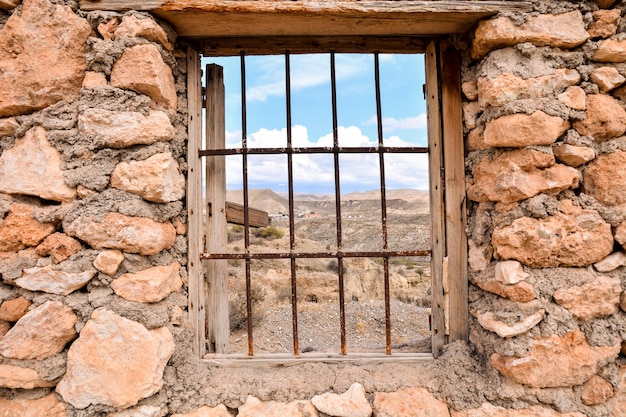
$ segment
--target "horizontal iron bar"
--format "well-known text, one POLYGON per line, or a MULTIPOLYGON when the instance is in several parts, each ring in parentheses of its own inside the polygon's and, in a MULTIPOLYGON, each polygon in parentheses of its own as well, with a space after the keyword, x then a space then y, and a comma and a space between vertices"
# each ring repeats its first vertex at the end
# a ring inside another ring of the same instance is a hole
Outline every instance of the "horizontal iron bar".
POLYGON ((250 154, 326 154, 337 153, 341 154, 360 153, 428 153, 428 147, 389 147, 384 146, 380 147, 317 147, 295 148, 284 147, 272 148, 235 148, 223 149, 199 150, 199 157, 208 156, 250 154))
POLYGON ((292 252, 260 253, 216 253, 212 254, 206 253, 201 254, 201 259, 206 260, 235 259, 291 259, 326 258, 353 258, 368 257, 372 258, 381 257, 398 257, 421 256, 431 256, 431 250, 387 251, 374 252, 347 251, 331 252, 303 253, 292 252))

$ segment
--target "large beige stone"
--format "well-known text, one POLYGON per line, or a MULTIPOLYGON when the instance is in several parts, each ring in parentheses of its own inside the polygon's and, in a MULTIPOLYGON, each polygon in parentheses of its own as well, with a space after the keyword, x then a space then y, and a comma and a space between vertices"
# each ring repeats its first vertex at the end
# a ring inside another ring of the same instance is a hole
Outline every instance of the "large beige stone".
POLYGON ((122 252, 118 250, 106 250, 99 253, 95 259, 93 263, 94 267, 99 271, 108 275, 112 276, 116 274, 119 267, 125 258, 122 252))
POLYGON ((527 21, 520 25, 516 25, 513 20, 507 17, 499 17, 492 19, 480 21, 476 29, 471 51, 472 58, 477 59, 481 58, 494 49, 510 46, 525 42, 530 42, 538 46, 550 46, 562 48, 573 48, 585 42, 589 37, 583 21, 582 14, 578 11, 574 11, 557 15, 543 14, 536 16, 529 17, 527 21))
POLYGON ((594 61, 602 62, 621 63, 626 61, 626 40, 611 39, 607 39, 602 41, 592 57, 594 61))
POLYGON ((581 146, 576 146, 563 143, 553 147, 553 151, 556 158, 561 162, 569 166, 577 167, 595 158, 595 152, 592 148, 581 146))
POLYGON ((180 265, 177 261, 167 266, 156 266, 134 273, 129 273, 123 274, 112 282, 111 286, 116 294, 128 300, 137 302, 150 303, 158 302, 170 295, 172 292, 177 291, 182 287, 182 281, 179 274, 180 265))
POLYGON ((77 290, 85 286, 96 274, 96 270, 88 270, 80 272, 71 272, 54 268, 51 264, 43 267, 36 267, 24 269, 22 277, 18 278, 13 282, 19 287, 33 291, 41 291, 53 294, 62 295, 68 295, 77 290))
POLYGON ((447 405, 433 396, 429 391, 423 388, 407 388, 389 393, 376 392, 374 398, 374 415, 377 417, 449 417, 450 413, 447 405))
POLYGON ((472 278, 472 283, 480 288, 484 290, 498 295, 516 302, 528 302, 536 298, 534 288, 530 283, 523 281, 513 284, 505 284, 493 278, 488 278, 484 275, 480 275, 472 278))
POLYGON ((298 400, 286 404, 274 401, 263 402, 256 397, 248 396, 244 404, 239 409, 238 417, 318 417, 317 409, 313 406, 311 402, 306 400, 298 400))
POLYGON ((533 406, 523 409, 506 409, 502 407, 492 405, 488 403, 483 403, 479 408, 460 411, 451 410, 451 417, 585 417, 584 414, 577 412, 571 412, 561 413, 549 408, 541 406, 533 406))
POLYGON ((584 192, 592 196, 599 202, 608 206, 617 206, 621 207, 626 205, 626 171, 624 168, 626 165, 626 151, 616 150, 615 152, 600 155, 586 166, 583 172, 583 188, 584 192))
POLYGON ((57 264, 67 259, 82 249, 82 245, 76 240, 62 233, 53 233, 53 234, 45 238, 43 242, 35 249, 38 256, 50 256, 53 263, 57 264))
POLYGON ((135 15, 127 15, 122 18, 121 22, 114 32, 115 37, 142 37, 146 39, 160 44, 167 50, 172 51, 174 46, 169 42, 165 30, 150 18, 140 18, 135 15))
POLYGON ((9 331, 0 342, 0 355, 14 359, 32 359, 41 360, 63 351, 67 343, 74 339, 76 335, 75 325, 77 321, 77 317, 70 308, 59 301, 48 301, 42 305, 32 310, 21 318, 9 331))
MULTIPOLYGON (((35 370, 7 364, 0 364, 0 387, 16 389, 32 389, 42 387, 50 387, 55 385, 55 384, 42 379, 35 370)), ((0 408, 0 416, 2 412, 0 408)))
POLYGON ((610 382, 597 375, 593 375, 583 386, 581 397, 583 404, 588 405, 596 405, 601 404, 614 395, 613 387, 610 382))
POLYGON ((493 332, 504 338, 516 336, 525 333, 537 325, 545 317, 545 310, 542 309, 511 325, 497 319, 495 314, 492 312, 477 312, 472 314, 477 318, 480 325, 485 329, 493 332))
POLYGON ((175 201, 182 199, 185 194, 185 179, 179 170, 179 165, 169 152, 156 154, 142 161, 123 162, 117 165, 111 176, 111 186, 131 193, 136 194, 149 201, 160 203, 165 203, 175 201))
POLYGON ((621 13, 619 9, 614 9, 610 10, 600 10, 593 12, 593 21, 587 30, 591 38, 595 38, 599 37, 606 38, 612 36, 616 33, 621 17, 621 13))
POLYGON ((596 141, 604 141, 622 135, 626 129, 626 112, 621 106, 617 100, 610 96, 603 94, 592 94, 587 96, 586 118, 582 120, 574 121, 573 126, 581 135, 593 137, 596 141))
POLYGON ((514 220, 510 225, 494 229, 492 237, 492 243, 496 256, 501 259, 512 259, 517 260, 528 266, 539 268, 565 266, 586 266, 599 261, 612 252, 613 248, 613 238, 610 225, 603 220, 598 213, 592 210, 574 209, 570 214, 561 212, 543 219, 524 217, 514 220))
POLYGON ((601 67, 595 69, 592 73, 590 77, 591 81, 598 85, 602 92, 607 92, 623 84, 626 80, 614 67, 601 67))
POLYGON ((127 49, 115 63, 113 67, 110 79, 110 86, 133 90, 148 95, 156 103, 172 110, 176 110, 177 104, 177 98, 173 75, 170 67, 165 64, 157 47, 151 44, 137 45, 127 49))
POLYGON ((504 375, 516 382, 536 388, 570 387, 584 383, 597 373, 601 362, 614 359, 619 353, 621 346, 621 341, 612 346, 600 347, 591 347, 581 331, 576 330, 561 336, 556 335, 535 339, 526 356, 522 357, 508 357, 495 353, 491 357, 491 364, 504 375))
POLYGON ((0 226, 0 252, 16 252, 28 247, 37 246, 48 236, 54 231, 54 225, 39 222, 31 217, 33 207, 26 204, 15 203, 11 204, 9 213, 0 226))
POLYGON ((530 115, 524 114, 515 114, 507 115, 491 121, 487 122, 484 132, 484 142, 487 146, 494 147, 522 147, 534 145, 549 145, 555 142, 570 126, 569 122, 557 116, 550 116, 539 110, 530 115))
POLYGON ((171 417, 232 417, 225 406, 221 403, 219 406, 213 407, 204 406, 184 414, 175 414, 171 417))
POLYGON ((67 186, 64 180, 60 166, 61 162, 60 153, 48 141, 45 130, 41 127, 34 127, 27 132, 24 137, 19 139, 12 148, 5 151, 0 156, 0 191, 9 194, 22 194, 38 196, 45 199, 64 202, 72 200, 76 195, 76 190, 67 186))
POLYGON ((30 113, 76 95, 80 90, 86 67, 85 51, 91 28, 87 21, 77 15, 67 6, 56 5, 46 0, 23 0, 21 13, 13 13, 0 30, 0 111, 0 117, 30 113))
POLYGON ((585 91, 580 87, 576 86, 572 86, 562 93, 557 96, 558 100, 565 105, 575 110, 585 110, 587 100, 585 91))
POLYGON ((67 405, 57 399, 54 393, 48 395, 39 399, 12 399, 12 400, 0 398, 0 415, 14 417, 67 417, 67 405))
POLYGON ((530 275, 524 271, 522 265, 516 261, 503 261, 497 263, 495 267, 495 279, 500 282, 504 284, 517 284, 525 279, 530 275))
POLYGON ((372 414, 372 409, 367 400, 364 387, 358 383, 354 383, 344 394, 325 393, 315 396, 310 400, 317 410, 330 416, 345 417, 370 417, 372 414))
POLYGON ((610 316, 618 312, 618 307, 620 302, 621 282, 619 278, 600 276, 592 282, 583 285, 579 287, 563 288, 557 290, 554 294, 554 298, 557 303, 567 308, 574 317, 581 320, 610 316))
POLYGON ((81 332, 79 337, 71 346, 68 353, 67 371, 57 386, 57 391, 65 401, 82 410, 90 405, 102 404, 124 409, 134 405, 143 398, 149 397, 159 391, 163 384, 163 372, 167 363, 174 351, 174 343, 172 335, 166 327, 149 330, 139 323, 127 319, 105 309, 101 308, 94 311, 81 332))
POLYGON ((169 141, 174 137, 175 131, 167 115, 161 111, 152 111, 146 116, 138 112, 114 111, 99 109, 86 109, 78 118, 79 132, 94 138, 102 145, 115 148, 124 148, 135 145, 145 145, 154 143, 158 141, 169 141))
POLYGON ((626 413, 626 365, 620 365, 618 372, 618 383, 616 388, 614 397, 610 401, 610 406, 611 412, 610 417, 623 417, 626 413))
POLYGON ((101 222, 92 217, 80 217, 64 227, 67 234, 74 236, 87 243, 96 249, 118 249, 125 252, 136 253, 143 255, 152 255, 169 248, 173 245, 176 235, 174 227, 169 223, 159 223, 147 218, 132 217, 116 213, 109 213, 101 222))
POLYGON ((0 136, 12 136, 15 132, 19 126, 19 124, 15 118, 14 117, 10 117, 8 118, 4 118, 0 119, 0 136))
POLYGON ((621 251, 619 252, 615 252, 605 258, 597 263, 594 264, 595 269, 599 272, 608 272, 618 268, 618 267, 626 265, 626 253, 621 251))
POLYGON ((557 69, 554 74, 550 75, 526 79, 516 76, 511 72, 507 72, 496 77, 489 79, 482 77, 478 79, 477 83, 479 102, 481 106, 501 106, 515 100, 536 98, 549 96, 553 96, 564 91, 567 87, 575 85, 579 83, 581 79, 580 75, 576 70, 564 69, 557 69))
POLYGON ((0 320, 11 322, 15 322, 17 321, 26 314, 31 304, 31 302, 22 296, 9 300, 4 301, 0 307, 0 320))
POLYGON ((539 151, 528 149, 521 149, 506 152, 494 159, 485 156, 475 167, 473 184, 467 190, 468 197, 474 201, 485 202, 492 201, 510 203, 526 199, 541 193, 556 194, 568 188, 577 188, 579 181, 579 172, 574 168, 559 164, 554 165, 554 157, 539 151))
POLYGON ((150 406, 140 406, 134 408, 108 414, 107 417, 157 417, 161 409, 160 407, 150 406))

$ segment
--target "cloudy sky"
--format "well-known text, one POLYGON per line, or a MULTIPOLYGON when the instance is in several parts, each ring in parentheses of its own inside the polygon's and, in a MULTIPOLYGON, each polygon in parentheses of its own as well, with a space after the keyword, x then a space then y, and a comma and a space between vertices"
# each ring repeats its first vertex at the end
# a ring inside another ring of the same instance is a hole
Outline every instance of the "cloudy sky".
MULTIPOLYGON (((384 144, 390 146, 427 146, 425 103, 423 98, 424 68, 422 55, 380 55, 381 94, 384 144)), ((326 54, 291 55, 292 121, 292 141, 294 146, 332 146, 332 122, 330 72, 330 56, 326 54)), ((286 147, 285 56, 246 57, 247 134, 249 147, 286 147)), ((376 111, 373 55, 336 54, 336 67, 339 146, 374 146, 377 142, 376 111)), ((224 58, 204 58, 203 64, 216 63, 224 67, 226 98, 226 138, 228 147, 242 146, 240 57, 224 58)), ((293 155, 295 192, 334 193, 333 155, 304 155, 293 155)), ((415 188, 424 190, 428 188, 427 155, 385 155, 386 187, 391 188, 415 188)), ((342 192, 363 191, 380 188, 378 176, 378 155, 340 155, 340 176, 342 192)), ((278 192, 287 192, 287 157, 283 155, 250 155, 248 161, 249 188, 270 188, 278 192)), ((241 189, 241 156, 227 157, 227 189, 241 189)))

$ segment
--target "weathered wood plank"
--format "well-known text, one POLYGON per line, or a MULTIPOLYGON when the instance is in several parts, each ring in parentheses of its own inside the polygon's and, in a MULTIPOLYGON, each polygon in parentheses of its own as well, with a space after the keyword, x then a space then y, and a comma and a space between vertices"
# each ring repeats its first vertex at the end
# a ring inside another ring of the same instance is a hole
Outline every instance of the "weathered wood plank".
POLYGON ((201 358, 206 352, 205 325, 205 295, 204 274, 200 257, 203 236, 201 160, 197 154, 201 147, 202 135, 202 102, 200 64, 200 57, 197 51, 192 48, 187 48, 187 57, 188 131, 188 152, 187 156, 188 166, 187 189, 188 224, 188 273, 189 277, 188 292, 188 310, 193 329, 193 352, 201 358))
POLYGON ((431 229, 431 261, 432 293, 431 313, 432 317, 432 350, 434 358, 440 356, 442 352, 445 339, 444 310, 443 301, 444 291, 442 286, 443 262, 445 254, 445 231, 444 192, 442 181, 441 169, 443 165, 442 132, 440 94, 438 70, 438 58, 437 43, 433 41, 427 45, 425 57, 426 95, 428 122, 430 201, 431 229))
MULTIPOLYGON (((244 224, 244 206, 237 203, 227 201, 225 204, 226 210, 226 220, 231 223, 242 225, 244 224)), ((254 227, 268 227, 270 223, 268 212, 248 207, 248 216, 249 226, 254 227)))
POLYGON ((205 356, 203 362, 215 366, 226 366, 231 367, 235 366, 280 367, 299 365, 306 363, 350 363, 358 365, 368 365, 403 362, 410 363, 432 360, 434 356, 429 353, 395 353, 391 355, 367 353, 350 353, 346 355, 327 353, 304 353, 297 356, 290 354, 276 354, 256 355, 252 357, 245 355, 216 355, 210 354, 205 356))
MULTIPOLYGON (((206 217, 206 253, 225 253, 227 244, 226 198, 226 164, 224 156, 206 157, 206 198, 211 207, 210 213, 206 217)), ((207 262, 207 271, 209 286, 209 292, 207 314, 207 321, 209 344, 209 352, 227 353, 230 328, 229 321, 228 286, 228 266, 226 260, 212 260, 207 262)), ((213 63, 206 66, 206 142, 207 149, 221 149, 225 147, 225 97, 223 75, 223 68, 213 63)))
POLYGON ((467 340, 469 335, 468 320, 468 281, 466 221, 466 205, 464 151, 464 141, 462 127, 462 118, 460 57, 457 51, 449 45, 443 44, 440 49, 440 65, 442 96, 441 100, 442 108, 444 151, 446 232, 446 241, 448 262, 450 314, 450 341, 461 340, 467 340))

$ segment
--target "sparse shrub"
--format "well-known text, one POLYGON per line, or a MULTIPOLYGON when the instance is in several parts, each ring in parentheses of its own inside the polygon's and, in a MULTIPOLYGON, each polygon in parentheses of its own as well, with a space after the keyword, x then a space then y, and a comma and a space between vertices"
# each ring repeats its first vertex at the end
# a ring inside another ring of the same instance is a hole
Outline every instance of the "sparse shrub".
POLYGON ((284 236, 284 232, 277 227, 273 226, 267 226, 269 227, 254 229, 253 234, 257 237, 263 238, 268 240, 279 239, 284 236))
POLYGON ((227 239, 228 243, 234 242, 240 240, 244 239, 244 227, 240 225, 233 225, 228 229, 227 234, 227 239))
MULTIPOLYGON (((246 297, 245 293, 241 294, 237 293, 230 298, 229 303, 230 328, 231 332, 237 331, 247 327, 247 310, 246 297)), ((255 284, 251 289, 252 313, 252 323, 253 327, 259 324, 263 316, 260 304, 265 300, 266 292, 265 288, 255 284)))

